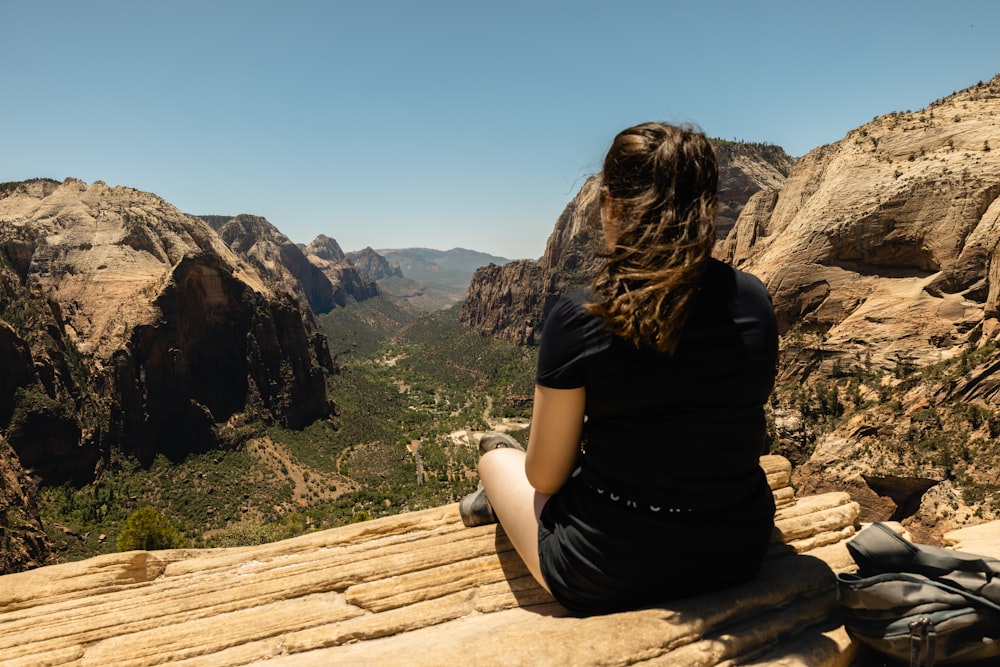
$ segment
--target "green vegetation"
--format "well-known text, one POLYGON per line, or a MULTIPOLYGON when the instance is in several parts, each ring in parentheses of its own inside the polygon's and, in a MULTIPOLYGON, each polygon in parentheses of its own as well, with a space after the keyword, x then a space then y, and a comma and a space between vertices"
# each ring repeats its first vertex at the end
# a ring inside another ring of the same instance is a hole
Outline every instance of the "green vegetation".
POLYGON ((849 423, 852 437, 861 443, 864 458, 873 463, 882 474, 952 480, 960 488, 965 503, 1000 513, 996 471, 1000 468, 1000 450, 995 443, 1000 434, 1000 411, 985 402, 968 402, 959 394, 952 400, 947 393, 1000 361, 1000 351, 994 341, 978 345, 970 345, 955 357, 921 367, 913 359, 900 358, 889 368, 873 368, 869 359, 835 360, 830 373, 803 383, 791 383, 778 388, 771 397, 768 422, 774 436, 773 452, 788 457, 796 466, 806 461, 820 438, 849 423))
MULTIPOLYGON (((338 371, 328 378, 328 393, 337 410, 332 418, 295 430, 255 423, 218 424, 228 443, 224 449, 189 455, 178 463, 160 455, 147 467, 120 452, 112 452, 94 484, 47 486, 39 491, 44 526, 63 557, 76 559, 110 551, 133 540, 138 529, 158 525, 150 519, 136 527, 136 512, 148 507, 174 526, 170 543, 198 547, 260 544, 312 531, 452 502, 474 488, 477 452, 468 432, 485 431, 503 419, 516 437, 526 442, 526 433, 515 429, 530 416, 536 350, 482 337, 458 324, 458 307, 423 315, 387 298, 377 298, 338 309, 317 318, 337 359, 338 371)), ((1000 512, 995 470, 1000 469, 1000 412, 986 403, 938 398, 1000 362, 996 343, 971 346, 952 358, 927 366, 904 356, 878 368, 868 356, 830 358, 804 382, 785 383, 774 392, 768 406, 768 424, 773 440, 772 451, 802 465, 825 435, 847 428, 881 473, 952 479, 970 504, 1000 512)), ((67 408, 36 389, 18 394, 19 410, 64 412, 67 408)), ((795 331, 785 337, 785 345, 807 348, 823 345, 823 332, 795 331)))
POLYGON ((77 559, 115 550, 121 540, 134 540, 136 513, 147 508, 166 518, 176 530, 174 545, 201 547, 258 544, 381 516, 451 503, 475 488, 476 443, 460 436, 466 431, 483 431, 498 420, 529 418, 536 351, 482 337, 458 324, 458 307, 423 315, 382 297, 336 309, 318 318, 340 370, 328 378, 328 393, 336 408, 335 417, 295 430, 258 423, 217 425, 230 444, 224 449, 189 455, 178 463, 160 455, 146 468, 122 452, 113 452, 95 483, 78 488, 70 484, 39 489, 41 514, 48 534, 64 558, 77 559))
POLYGON ((167 517, 150 507, 143 507, 136 511, 127 519, 123 528, 117 538, 117 547, 119 551, 168 549, 184 546, 184 541, 180 533, 167 517))
POLYGON ((750 142, 734 139, 730 141, 718 138, 710 138, 711 143, 721 155, 731 159, 733 155, 740 153, 745 154, 749 153, 770 164, 778 170, 782 175, 787 176, 794 161, 780 146, 761 142, 750 142))

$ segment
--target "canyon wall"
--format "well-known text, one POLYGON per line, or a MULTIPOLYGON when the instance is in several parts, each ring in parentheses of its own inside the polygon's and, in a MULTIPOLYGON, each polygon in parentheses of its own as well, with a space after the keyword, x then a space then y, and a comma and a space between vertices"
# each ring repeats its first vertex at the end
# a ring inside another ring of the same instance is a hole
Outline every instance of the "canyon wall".
POLYGON ((277 246, 282 268, 271 273, 261 269, 276 256, 255 254, 276 231, 259 218, 237 218, 230 222, 231 240, 244 255, 237 254, 205 221, 182 213, 154 195, 128 188, 68 179, 63 182, 39 180, 3 185, 0 199, 0 356, 11 365, 0 382, 0 428, 24 465, 47 482, 87 481, 106 460, 112 447, 135 454, 146 463, 158 452, 173 457, 223 443, 222 429, 229 420, 258 417, 296 428, 331 413, 325 394, 324 369, 333 369, 324 337, 311 325, 311 314, 297 297, 315 298, 324 276, 302 260, 288 263, 288 244, 277 246))

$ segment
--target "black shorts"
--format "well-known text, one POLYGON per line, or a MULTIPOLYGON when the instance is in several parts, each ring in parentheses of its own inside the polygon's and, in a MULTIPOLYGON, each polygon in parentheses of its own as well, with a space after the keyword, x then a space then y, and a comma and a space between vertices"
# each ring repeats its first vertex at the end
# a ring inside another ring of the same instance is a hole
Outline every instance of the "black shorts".
POLYGON ((540 515, 538 538, 541 571, 552 594, 564 606, 578 614, 594 614, 628 610, 727 588, 755 577, 772 536, 774 507, 771 491, 766 487, 731 512, 652 513, 620 502, 613 502, 573 479, 547 502, 540 515))

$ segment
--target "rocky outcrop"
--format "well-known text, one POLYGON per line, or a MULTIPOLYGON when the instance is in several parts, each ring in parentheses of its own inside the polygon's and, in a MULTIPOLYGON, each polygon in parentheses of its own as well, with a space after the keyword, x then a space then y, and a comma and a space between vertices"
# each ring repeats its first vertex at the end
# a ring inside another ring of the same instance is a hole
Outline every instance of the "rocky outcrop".
MULTIPOLYGON (((998 428, 989 425, 1000 405, 1000 357, 997 353, 999 283, 996 276, 1000 243, 1000 153, 1000 81, 998 77, 934 102, 921 111, 886 114, 799 159, 779 192, 754 195, 730 234, 717 248, 717 255, 760 277, 770 289, 783 336, 778 382, 786 397, 802 390, 826 399, 800 402, 796 418, 803 441, 796 447, 808 457, 795 467, 799 488, 807 493, 836 489, 848 491, 861 504, 863 520, 897 518, 921 541, 937 542, 948 529, 996 516, 994 444, 998 428), (810 412, 824 400, 837 412, 850 405, 849 417, 834 416, 830 431, 811 441, 808 435, 810 412), (834 394, 837 388, 853 392, 852 399, 834 394)), ((778 412, 775 421, 781 444, 783 425, 788 415, 778 412)))
POLYGON ((66 336, 59 303, 47 299, 37 290, 24 289, 18 276, 0 252, 0 369, 0 430, 19 457, 20 464, 45 480, 56 483, 71 481, 79 483, 91 479, 101 458, 98 398, 92 390, 90 373, 73 341, 66 336))
POLYGON ((333 239, 324 235, 319 235, 303 250, 309 262, 323 272, 333 285, 335 292, 334 302, 339 306, 346 306, 348 296, 360 301, 376 296, 380 293, 374 278, 365 275, 350 263, 337 242, 333 239))
MULTIPOLYGON (((524 260, 497 267, 492 265, 478 270, 472 278, 460 316, 464 324, 487 335, 526 345, 537 344, 543 322, 549 309, 560 296, 571 290, 588 285, 597 269, 603 242, 598 203, 599 179, 591 176, 563 211, 548 239, 543 256, 536 263, 524 260)), ((751 198, 759 193, 772 193, 781 186, 794 161, 779 147, 763 144, 749 144, 713 140, 720 163, 720 197, 717 223, 719 235, 725 235, 751 198)))
POLYGON ((455 505, 392 516, 256 547, 195 551, 127 552, 0 577, 0 661, 5 665, 145 665, 189 662, 207 666, 353 664, 405 665, 478 664, 573 665, 621 664, 841 666, 849 663, 855 650, 834 617, 836 598, 834 572, 854 567, 842 543, 854 533, 857 508, 842 493, 795 499, 788 484, 790 469, 786 461, 767 456, 762 462, 780 505, 774 546, 758 579, 735 589, 630 612, 585 618, 572 617, 535 583, 498 526, 463 528, 455 505))
POLYGON ((204 216, 226 243, 239 255, 250 263, 273 289, 280 291, 292 290, 316 314, 326 313, 338 304, 334 286, 323 272, 309 261, 300 247, 294 243, 263 217, 242 214, 222 221, 216 216, 204 216))
POLYGON ((27 342, 21 339, 15 330, 7 323, 0 319, 0 366, 4 371, 0 378, 0 423, 5 424, 10 422, 15 402, 15 396, 17 389, 28 385, 34 378, 34 372, 30 348, 27 342))
POLYGON ((135 452, 142 461, 149 461, 157 451, 170 455, 207 449, 218 443, 215 423, 225 422, 238 413, 298 428, 328 414, 323 369, 319 366, 314 334, 306 330, 298 304, 288 295, 265 299, 223 268, 216 257, 203 255, 183 258, 153 304, 161 315, 160 321, 136 326, 128 343, 112 356, 110 367, 118 391, 112 401, 109 434, 123 449, 135 452))
POLYGON ((546 314, 562 294, 587 284, 596 271, 598 258, 603 245, 598 203, 599 179, 589 178, 579 192, 563 211, 548 239, 544 255, 538 261, 520 260, 501 265, 491 264, 476 271, 472 278, 460 314, 460 321, 467 326, 484 334, 523 345, 538 344, 546 314))
POLYGON ((529 260, 518 260, 502 266, 492 265, 481 268, 476 272, 460 312, 461 321, 483 334, 524 345, 533 345, 538 343, 545 315, 561 294, 557 273, 545 271, 540 264, 529 260))
POLYGON ((390 264, 386 258, 376 252, 371 247, 367 247, 362 250, 345 254, 347 261, 369 278, 376 281, 392 277, 402 278, 403 274, 398 264, 390 264))
POLYGON ((761 193, 746 207, 729 237, 720 246, 719 255, 762 278, 770 288, 783 333, 794 329, 823 331, 826 348, 852 352, 871 351, 874 363, 891 363, 904 356, 922 365, 950 355, 981 333, 984 320, 997 318, 1000 284, 993 277, 1000 231, 1000 155, 990 144, 1000 145, 1000 77, 935 102, 922 111, 887 114, 853 131, 837 143, 815 149, 797 162, 779 193, 761 193))
POLYGON ((336 240, 323 234, 319 234, 304 250, 308 256, 329 262, 340 263, 346 261, 346 255, 341 248, 336 240))
POLYGON ((0 576, 58 562, 53 546, 44 532, 36 502, 34 484, 22 468, 15 452, 4 438, 0 435, 0 576))
POLYGON ((9 415, 3 431, 23 462, 47 481, 90 475, 112 446, 135 452, 147 462, 155 451, 177 455, 218 442, 216 425, 243 411, 297 427, 328 414, 322 365, 331 366, 324 338, 306 328, 306 313, 287 292, 272 287, 254 266, 236 254, 203 220, 183 214, 153 194, 68 179, 63 183, 41 180, 8 185, 0 197, 0 320, 0 354, 19 370, 0 383, 0 416, 9 415))
POLYGON ((785 180, 796 161, 780 147, 768 144, 736 142, 715 139, 711 140, 717 152, 720 171, 719 206, 716 219, 717 234, 721 239, 726 237, 750 199, 757 193, 774 193, 782 188, 785 180))

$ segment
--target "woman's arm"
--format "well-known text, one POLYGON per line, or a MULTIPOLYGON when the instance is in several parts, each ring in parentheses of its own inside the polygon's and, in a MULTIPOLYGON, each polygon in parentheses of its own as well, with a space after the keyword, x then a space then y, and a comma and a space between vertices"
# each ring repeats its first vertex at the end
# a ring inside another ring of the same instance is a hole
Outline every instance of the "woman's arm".
POLYGON ((529 482, 539 493, 552 494, 559 490, 568 478, 576 462, 581 439, 585 407, 585 391, 583 387, 568 389, 557 389, 536 385, 530 434, 525 464, 525 470, 529 482))

